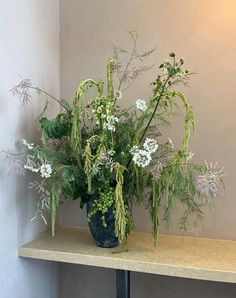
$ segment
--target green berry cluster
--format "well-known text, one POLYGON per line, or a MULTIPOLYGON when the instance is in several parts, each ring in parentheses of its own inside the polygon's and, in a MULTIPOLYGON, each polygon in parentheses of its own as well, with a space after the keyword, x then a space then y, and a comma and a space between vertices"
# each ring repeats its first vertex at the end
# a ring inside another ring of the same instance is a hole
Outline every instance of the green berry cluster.
POLYGON ((108 209, 112 206, 115 201, 115 196, 114 191, 112 188, 108 188, 105 192, 101 192, 103 191, 99 190, 99 198, 94 201, 92 210, 89 212, 88 216, 88 220, 98 212, 101 212, 101 219, 104 227, 106 228, 107 226, 106 219, 105 221, 105 216, 108 211, 108 209))

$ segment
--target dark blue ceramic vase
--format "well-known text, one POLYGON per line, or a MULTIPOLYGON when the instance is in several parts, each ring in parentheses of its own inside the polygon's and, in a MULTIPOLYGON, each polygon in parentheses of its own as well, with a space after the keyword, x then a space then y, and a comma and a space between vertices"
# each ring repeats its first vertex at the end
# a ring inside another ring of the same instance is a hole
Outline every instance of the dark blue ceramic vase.
MULTIPOLYGON (((108 210, 108 211, 105 215, 105 219, 107 226, 108 227, 104 227, 101 217, 102 217, 102 213, 99 211, 93 216, 92 216, 88 222, 89 227, 93 237, 97 245, 97 246, 105 248, 110 248, 118 246, 119 242, 115 232, 115 221, 114 208, 112 205, 108 210)), ((91 211, 93 207, 93 204, 95 199, 99 199, 99 195, 93 194, 95 195, 91 195, 87 203, 87 216, 91 211)))

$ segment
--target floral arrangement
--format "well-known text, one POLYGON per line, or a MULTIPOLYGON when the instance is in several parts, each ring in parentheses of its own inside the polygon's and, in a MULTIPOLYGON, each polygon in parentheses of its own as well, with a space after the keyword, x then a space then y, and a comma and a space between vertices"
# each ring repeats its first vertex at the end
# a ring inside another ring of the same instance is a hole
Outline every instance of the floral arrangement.
MULTIPOLYGON (((130 52, 114 45, 114 57, 109 59, 107 63, 107 82, 88 79, 80 82, 72 104, 65 100, 59 99, 37 87, 33 86, 30 80, 23 80, 11 90, 13 94, 21 98, 24 104, 28 103, 31 99, 30 89, 46 95, 45 107, 40 117, 39 123, 42 132, 41 143, 36 145, 23 140, 23 144, 27 150, 24 162, 24 168, 40 176, 40 180, 36 178, 29 186, 39 192, 39 201, 35 219, 42 217, 45 222, 44 212, 50 212, 52 221, 52 234, 55 235, 55 223, 57 208, 66 197, 73 200, 80 199, 81 207, 88 202, 93 194, 97 194, 97 199, 93 200, 92 208, 88 214, 88 221, 92 219, 95 214, 100 214, 104 228, 107 228, 106 215, 112 206, 114 214, 116 235, 120 242, 124 241, 134 228, 132 209, 133 204, 143 204, 150 212, 154 240, 157 240, 160 218, 160 211, 164 210, 162 220, 168 223, 171 209, 174 205, 179 204, 183 205, 185 211, 179 221, 180 229, 187 229, 188 225, 196 224, 203 219, 205 206, 211 206, 214 199, 220 192, 220 185, 223 181, 223 170, 216 165, 206 163, 202 165, 192 163, 193 154, 189 150, 190 137, 195 127, 195 121, 193 109, 179 86, 187 84, 192 73, 184 68, 184 59, 176 59, 175 53, 170 53, 168 59, 159 66, 159 73, 151 83, 150 97, 146 99, 136 99, 136 105, 129 108, 121 108, 120 104, 125 98, 125 90, 139 78, 142 73, 155 66, 143 66, 143 62, 155 49, 141 53, 137 49, 137 32, 129 31, 134 46, 130 52), (182 106, 185 113, 183 138, 181 148, 175 148, 170 138, 165 138, 160 131, 162 127, 171 121, 177 109, 182 106), (61 108, 61 112, 52 120, 45 117, 49 99, 57 101, 61 108), (85 101, 85 98, 90 88, 96 88, 97 96, 85 101), (136 65, 140 60, 141 66, 136 65), (126 63, 122 62, 126 58, 126 63)), ((7 157, 12 159, 12 154, 8 152, 7 157)))

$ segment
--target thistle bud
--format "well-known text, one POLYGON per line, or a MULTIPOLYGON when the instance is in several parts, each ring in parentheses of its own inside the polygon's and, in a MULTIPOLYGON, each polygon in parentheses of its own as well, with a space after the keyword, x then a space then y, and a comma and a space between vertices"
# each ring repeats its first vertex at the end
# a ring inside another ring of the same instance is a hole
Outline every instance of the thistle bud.
POLYGON ((182 57, 180 60, 180 64, 183 65, 184 63, 184 59, 182 57))
POLYGON ((164 64, 162 64, 158 67, 161 68, 165 67, 164 66, 164 64))
POLYGON ((174 58, 175 57, 175 53, 174 52, 170 52, 169 55, 170 57, 174 58))

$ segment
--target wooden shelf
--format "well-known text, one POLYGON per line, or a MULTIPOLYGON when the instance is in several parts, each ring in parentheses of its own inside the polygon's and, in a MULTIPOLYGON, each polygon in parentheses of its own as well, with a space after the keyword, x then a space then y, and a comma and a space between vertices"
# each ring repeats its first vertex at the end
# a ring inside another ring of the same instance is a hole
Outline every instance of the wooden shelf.
POLYGON ((151 235, 140 233, 134 233, 129 239, 128 248, 128 252, 116 253, 117 249, 105 249, 96 247, 88 229, 70 228, 59 228, 54 239, 49 232, 24 245, 19 248, 19 256, 22 257, 54 261, 118 269, 180 277, 223 282, 236 283, 236 241, 231 241, 164 235, 160 236, 157 247, 154 247, 151 235))

